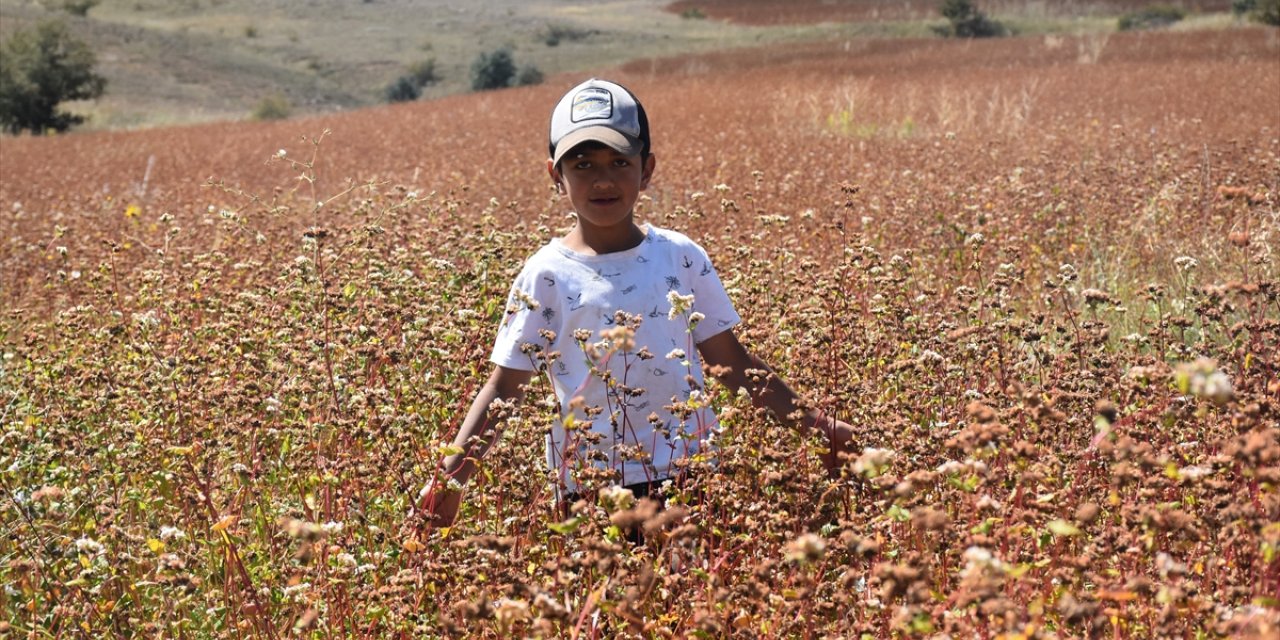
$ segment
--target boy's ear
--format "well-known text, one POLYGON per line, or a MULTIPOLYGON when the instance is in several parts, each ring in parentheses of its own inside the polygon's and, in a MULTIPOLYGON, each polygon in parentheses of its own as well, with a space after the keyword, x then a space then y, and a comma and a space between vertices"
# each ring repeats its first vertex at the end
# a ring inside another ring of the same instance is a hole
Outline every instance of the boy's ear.
POLYGON ((642 190, 647 188, 656 167, 656 156, 651 153, 645 159, 642 173, 641 188, 642 190))
POLYGON ((556 188, 558 193, 564 193, 563 178, 561 174, 557 169, 553 159, 548 158, 547 163, 547 171, 556 188))

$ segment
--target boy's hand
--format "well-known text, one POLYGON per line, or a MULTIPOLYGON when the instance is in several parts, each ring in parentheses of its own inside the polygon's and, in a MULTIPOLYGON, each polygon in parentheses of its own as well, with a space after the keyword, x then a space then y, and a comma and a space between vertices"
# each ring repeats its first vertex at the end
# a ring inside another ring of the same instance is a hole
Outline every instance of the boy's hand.
POLYGON ((846 456, 853 452, 853 442, 854 432, 852 426, 838 419, 819 417, 811 427, 826 436, 828 441, 828 451, 821 456, 822 461, 830 476, 834 478, 839 477, 843 461, 842 454, 846 456))
POLYGON ((497 366, 483 387, 478 391, 454 441, 454 445, 463 451, 444 458, 428 483, 419 493, 414 513, 417 525, 426 529, 452 526, 457 518, 465 485, 476 471, 476 461, 483 457, 497 437, 494 426, 503 419, 510 406, 506 403, 521 401, 524 394, 524 388, 532 379, 534 372, 497 366), (506 401, 499 406, 498 400, 506 401))
POLYGON ((432 479, 419 493, 417 508, 427 527, 451 527, 456 520, 461 505, 462 493, 460 489, 451 486, 447 481, 432 479))

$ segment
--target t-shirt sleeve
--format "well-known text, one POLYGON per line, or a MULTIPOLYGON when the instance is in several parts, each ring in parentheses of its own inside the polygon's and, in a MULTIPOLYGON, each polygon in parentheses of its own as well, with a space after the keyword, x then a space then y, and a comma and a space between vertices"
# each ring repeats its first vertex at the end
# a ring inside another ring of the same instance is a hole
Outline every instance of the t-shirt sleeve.
POLYGON ((546 340, 539 334, 540 330, 549 328, 548 318, 553 311, 547 304, 552 298, 546 294, 539 295, 537 267, 531 262, 527 264, 514 281, 507 298, 490 358, 491 362, 507 368, 534 372, 539 368, 537 354, 531 347, 547 348, 546 340))
POLYGON ((697 254, 703 264, 692 267, 696 270, 692 280, 691 291, 694 295, 693 310, 706 316, 693 328, 692 335, 696 344, 738 325, 741 320, 705 250, 697 246, 697 254))

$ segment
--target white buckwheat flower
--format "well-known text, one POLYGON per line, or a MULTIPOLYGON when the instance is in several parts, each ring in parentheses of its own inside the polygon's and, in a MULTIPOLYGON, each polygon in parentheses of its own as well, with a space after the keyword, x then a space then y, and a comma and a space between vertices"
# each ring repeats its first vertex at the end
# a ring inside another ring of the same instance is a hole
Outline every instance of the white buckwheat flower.
POLYGON ((668 315, 669 319, 673 320, 686 312, 691 308, 694 301, 694 294, 682 295, 676 290, 669 290, 667 296, 668 301, 671 305, 671 309, 668 315))
POLYGON ((98 554, 103 552, 104 548, 102 544, 88 537, 84 537, 77 539, 74 543, 76 549, 82 552, 92 554, 98 554))

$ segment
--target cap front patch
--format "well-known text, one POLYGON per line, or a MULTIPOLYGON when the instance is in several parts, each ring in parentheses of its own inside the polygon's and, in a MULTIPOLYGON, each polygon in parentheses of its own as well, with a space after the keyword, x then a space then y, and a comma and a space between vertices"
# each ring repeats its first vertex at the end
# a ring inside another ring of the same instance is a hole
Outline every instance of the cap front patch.
POLYGON ((612 110, 613 106, 611 93, 605 89, 595 88, 586 88, 574 96, 571 113, 571 121, 576 123, 587 120, 598 119, 609 120, 612 116, 612 110))

